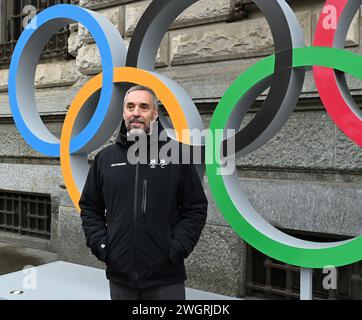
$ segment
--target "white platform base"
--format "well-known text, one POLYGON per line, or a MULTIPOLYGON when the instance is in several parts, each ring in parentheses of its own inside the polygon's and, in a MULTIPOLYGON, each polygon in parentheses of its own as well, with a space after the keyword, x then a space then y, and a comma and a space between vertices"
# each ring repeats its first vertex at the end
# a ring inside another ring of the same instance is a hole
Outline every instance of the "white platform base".
MULTIPOLYGON (((6 275, 0 276, 0 299, 11 300, 110 300, 109 291, 109 283, 103 270, 61 261, 57 261, 30 269, 12 273, 6 275), (15 293, 22 290, 23 294, 11 294, 11 292, 15 293)), ((205 292, 198 290, 186 288, 186 300, 234 300, 236 298, 205 292)))

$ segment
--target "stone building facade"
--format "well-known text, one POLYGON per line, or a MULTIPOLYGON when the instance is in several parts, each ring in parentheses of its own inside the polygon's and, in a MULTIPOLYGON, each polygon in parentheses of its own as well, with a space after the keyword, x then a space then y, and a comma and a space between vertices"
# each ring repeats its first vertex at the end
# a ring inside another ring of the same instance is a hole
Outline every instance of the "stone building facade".
MULTIPOLYGON (((248 156, 236 159, 242 187, 252 203, 269 223, 290 233, 304 237, 333 240, 362 234, 362 150, 339 131, 321 104, 311 73, 308 72, 301 97, 297 107, 284 127, 270 142, 248 156)), ((246 2, 244 16, 238 8, 238 0, 200 0, 178 17, 163 39, 156 61, 157 71, 177 81, 190 95, 195 102, 207 127, 217 102, 236 77, 261 58, 273 53, 273 40, 266 20, 255 6, 246 2)), ((0 241, 15 243, 57 252, 59 259, 91 266, 103 267, 86 248, 79 218, 66 192, 59 164, 59 159, 49 158, 33 150, 24 142, 13 122, 9 106, 7 90, 8 66, 3 64, 0 73, 0 193, 9 191, 51 195, 51 235, 49 239, 11 233, 0 227, 0 241)), ((235 296, 243 296, 257 291, 255 253, 235 233, 221 215, 213 201, 205 177, 205 186, 209 200, 208 221, 198 245, 187 261, 188 279, 187 286, 195 288, 235 296)), ((88 31, 78 24, 72 24, 67 42, 67 54, 43 57, 39 63, 35 80, 38 109, 44 122, 51 132, 59 137, 65 114, 74 96, 89 79, 101 71, 98 50, 88 31)), ((128 43, 140 17, 151 0, 80 0, 78 5, 100 12, 110 19, 128 43)), ((303 28, 306 46, 311 45, 318 16, 324 0, 290 0, 290 4, 303 28)), ((352 23, 346 44, 349 50, 362 53, 360 39, 361 25, 359 12, 352 23)), ((347 77, 352 94, 358 103, 362 100, 362 84, 358 80, 347 77)), ((362 267, 357 263, 350 270, 350 285, 355 287, 361 284, 362 267)), ((6 1, 0 1, 2 43, 7 32, 6 1)), ((250 120, 264 98, 265 93, 256 102, 246 117, 250 120)), ((282 266, 282 277, 290 273, 291 266, 282 266)), ((288 280, 284 290, 291 290, 288 280)), ((259 292, 274 292, 265 290, 267 284, 259 292)), ((258 266, 267 268, 267 262, 258 266)))

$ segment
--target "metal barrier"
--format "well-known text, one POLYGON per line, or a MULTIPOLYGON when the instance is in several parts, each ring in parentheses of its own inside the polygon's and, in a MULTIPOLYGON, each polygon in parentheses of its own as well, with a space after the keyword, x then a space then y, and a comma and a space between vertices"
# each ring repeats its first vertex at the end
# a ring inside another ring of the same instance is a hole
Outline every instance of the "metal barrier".
POLYGON ((26 235, 33 236, 45 239, 50 239, 51 233, 51 200, 50 195, 17 192, 11 191, 0 191, 0 230, 8 232, 16 233, 20 235, 26 235))

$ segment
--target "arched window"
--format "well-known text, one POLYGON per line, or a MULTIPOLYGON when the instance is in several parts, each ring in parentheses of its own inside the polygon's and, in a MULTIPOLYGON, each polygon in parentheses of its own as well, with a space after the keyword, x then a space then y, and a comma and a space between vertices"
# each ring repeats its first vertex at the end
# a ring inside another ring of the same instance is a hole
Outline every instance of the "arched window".
MULTIPOLYGON (((24 22, 29 21, 28 16, 32 12, 25 10, 25 7, 31 5, 37 13, 53 5, 74 3, 79 2, 72 0, 0 0, 0 68, 4 68, 8 67, 14 48, 19 37, 24 28, 24 22)), ((67 43, 69 32, 69 28, 64 28, 52 37, 46 46, 43 51, 43 56, 64 55, 64 57, 68 57, 68 47, 67 43)))

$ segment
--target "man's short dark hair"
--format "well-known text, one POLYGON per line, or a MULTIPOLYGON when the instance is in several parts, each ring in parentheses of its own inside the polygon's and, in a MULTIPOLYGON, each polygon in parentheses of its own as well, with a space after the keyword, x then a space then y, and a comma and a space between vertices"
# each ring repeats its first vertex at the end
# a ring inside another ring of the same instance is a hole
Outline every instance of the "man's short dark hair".
POLYGON ((124 102, 129 93, 136 91, 145 91, 149 93, 152 96, 153 104, 157 111, 159 104, 158 106, 158 101, 155 92, 150 88, 145 86, 137 85, 132 87, 126 92, 124 99, 124 102))

